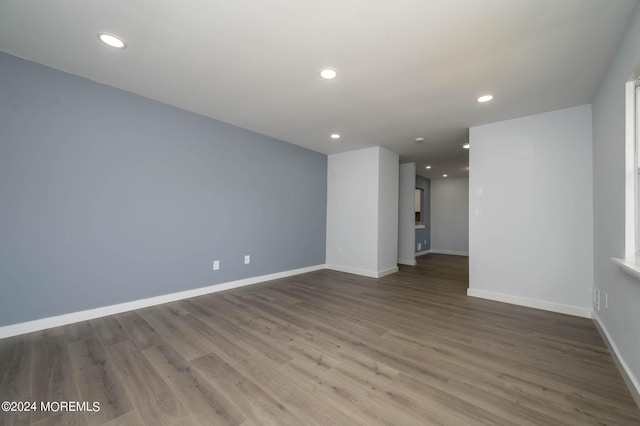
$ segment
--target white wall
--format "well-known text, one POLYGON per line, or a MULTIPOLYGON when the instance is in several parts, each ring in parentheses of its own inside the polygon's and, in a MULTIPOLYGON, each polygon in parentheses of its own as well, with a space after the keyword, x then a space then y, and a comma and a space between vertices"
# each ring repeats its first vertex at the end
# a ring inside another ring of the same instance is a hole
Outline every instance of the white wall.
POLYGON ((467 255, 469 250, 468 216, 469 212, 468 201, 469 178, 445 178, 443 179, 432 179, 430 186, 430 206, 431 252, 467 255))
POLYGON ((594 207, 594 233, 595 245, 593 261, 594 267, 594 285, 608 295, 609 308, 594 312, 594 317, 606 332, 619 359, 624 365, 628 382, 634 391, 636 399, 640 405, 640 280, 627 275, 616 265, 611 262, 611 257, 624 258, 624 210, 625 170, 624 159, 625 137, 625 109, 624 87, 626 81, 640 70, 640 8, 636 7, 635 13, 626 35, 593 102, 593 127, 594 207))
POLYGON ((398 232, 397 218, 398 210, 398 155, 379 147, 375 147, 344 153, 328 155, 326 263, 328 268, 367 276, 377 277, 396 271, 398 232), (383 224, 385 229, 380 231, 383 224))
POLYGON ((408 163, 399 165, 399 193, 398 226, 398 264, 415 265, 415 223, 414 198, 416 183, 416 167, 415 163, 408 163))
POLYGON ((469 295, 488 298, 589 317, 593 279, 591 263, 593 248, 593 212, 591 108, 586 105, 470 128, 470 185, 469 189, 470 255, 470 282, 469 295), (474 214, 477 207, 482 209, 480 217, 474 214), (483 196, 476 196, 477 189, 482 188, 483 196))
POLYGON ((378 274, 384 274, 397 271, 398 249, 399 177, 399 155, 385 149, 380 149, 379 158, 378 225, 378 259, 377 268, 378 274))

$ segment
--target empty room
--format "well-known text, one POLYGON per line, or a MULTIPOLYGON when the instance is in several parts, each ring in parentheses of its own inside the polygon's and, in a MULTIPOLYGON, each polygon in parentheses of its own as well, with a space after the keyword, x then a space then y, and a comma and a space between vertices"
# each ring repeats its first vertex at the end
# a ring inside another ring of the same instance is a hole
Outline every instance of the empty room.
POLYGON ((0 0, 0 425, 640 425, 640 110, 640 7, 637 0, 292 0, 80 1, 0 0))

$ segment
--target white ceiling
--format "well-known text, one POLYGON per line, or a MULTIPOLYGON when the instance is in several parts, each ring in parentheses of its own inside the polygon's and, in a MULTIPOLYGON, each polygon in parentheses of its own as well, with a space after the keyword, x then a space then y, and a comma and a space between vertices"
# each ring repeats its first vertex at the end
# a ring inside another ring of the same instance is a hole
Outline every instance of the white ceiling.
POLYGON ((468 140, 468 127, 525 115, 543 112, 590 102, 617 48, 637 0, 185 0, 177 1, 135 0, 87 1, 0 0, 0 50, 5 52, 328 154, 379 145, 400 153, 402 161, 416 161, 424 176, 467 176, 468 152, 460 147, 468 140), (122 52, 99 44, 96 33, 103 31, 122 35, 129 47, 122 52), (319 70, 329 65, 340 72, 336 81, 321 80, 319 70), (495 94, 494 102, 478 105, 474 99, 485 93, 495 94), (343 134, 339 142, 328 139, 331 132, 343 134), (414 138, 425 137, 425 143, 415 144, 414 138), (434 165, 430 172, 423 169, 426 163, 434 165))

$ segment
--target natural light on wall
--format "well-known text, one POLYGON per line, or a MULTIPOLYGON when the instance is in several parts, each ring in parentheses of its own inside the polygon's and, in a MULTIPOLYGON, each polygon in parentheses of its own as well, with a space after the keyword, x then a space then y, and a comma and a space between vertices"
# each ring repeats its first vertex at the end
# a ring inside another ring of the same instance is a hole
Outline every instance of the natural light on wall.
POLYGON ((638 192, 638 158, 639 154, 637 138, 638 133, 638 115, 640 112, 638 90, 638 80, 634 80, 626 83, 626 104, 625 108, 626 114, 625 120, 626 130, 625 138, 626 142, 625 153, 625 258, 630 260, 635 259, 638 255, 638 248, 640 247, 638 233, 638 192))
POLYGON ((623 258, 611 257, 612 261, 620 266, 623 270, 636 278, 640 279, 640 173, 640 142, 638 138, 640 134, 640 96, 639 92, 640 84, 640 79, 636 78, 626 83, 625 92, 625 245, 623 258))

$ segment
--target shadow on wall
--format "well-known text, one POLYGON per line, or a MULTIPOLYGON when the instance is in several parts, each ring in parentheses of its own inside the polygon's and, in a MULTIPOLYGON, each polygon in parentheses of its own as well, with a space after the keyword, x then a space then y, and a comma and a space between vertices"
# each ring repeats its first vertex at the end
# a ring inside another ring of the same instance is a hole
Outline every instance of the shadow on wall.
POLYGON ((432 179, 429 184, 430 247, 431 252, 469 256, 469 178, 463 178, 452 178, 432 179))

